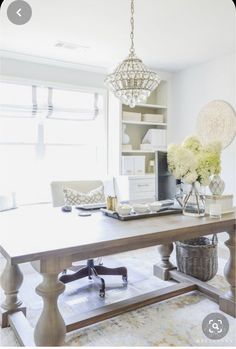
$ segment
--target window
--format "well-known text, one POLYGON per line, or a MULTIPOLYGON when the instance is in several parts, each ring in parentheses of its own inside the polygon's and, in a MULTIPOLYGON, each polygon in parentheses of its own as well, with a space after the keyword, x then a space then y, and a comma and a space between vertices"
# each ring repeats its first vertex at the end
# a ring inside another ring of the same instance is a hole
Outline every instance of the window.
POLYGON ((54 180, 86 179, 90 178, 103 177, 107 171, 107 146, 105 104, 105 95, 100 91, 85 91, 69 89, 62 89, 55 87, 26 86, 12 83, 0 82, 0 157, 1 161, 0 182, 0 193, 4 190, 15 191, 18 204, 41 202, 51 201, 50 190, 50 182, 54 180))

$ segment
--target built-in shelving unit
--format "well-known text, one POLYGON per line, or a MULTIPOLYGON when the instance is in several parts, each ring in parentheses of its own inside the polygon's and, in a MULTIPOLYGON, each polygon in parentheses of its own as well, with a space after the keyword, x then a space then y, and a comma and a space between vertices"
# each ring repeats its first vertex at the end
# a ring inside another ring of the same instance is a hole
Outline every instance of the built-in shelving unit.
POLYGON ((163 126, 163 127, 167 126, 167 123, 157 123, 153 122, 139 121, 141 122, 135 121, 126 121, 122 120, 123 125, 124 124, 135 125, 146 126, 144 125, 153 126, 163 126))
POLYGON ((122 152, 123 154, 136 153, 148 153, 146 154, 150 153, 151 154, 155 152, 156 151, 149 150, 151 151, 147 150, 137 150, 133 149, 131 150, 126 150, 128 151, 124 150, 122 152))
MULTIPOLYGON (((151 95, 148 99, 146 103, 140 104, 132 108, 126 105, 121 105, 121 124, 120 131, 121 129, 120 146, 120 174, 124 174, 122 167, 122 156, 145 156, 145 171, 146 175, 150 174, 150 161, 155 159, 155 150, 143 150, 139 148, 145 135, 151 129, 158 129, 167 131, 168 123, 167 117, 168 111, 168 81, 163 79, 155 91, 151 95), (151 122, 144 120, 143 114, 163 114, 163 122, 151 122), (123 117, 123 112, 130 112, 139 113, 143 116, 140 121, 124 120, 123 117), (123 128, 125 124, 125 133, 129 136, 130 140, 129 144, 132 146, 132 150, 130 149, 127 150, 122 147, 123 141, 123 128)), ((160 148, 165 150, 165 147, 160 148)))
POLYGON ((167 109, 167 106, 166 105, 150 104, 139 104, 136 106, 141 107, 149 108, 160 109, 167 109))

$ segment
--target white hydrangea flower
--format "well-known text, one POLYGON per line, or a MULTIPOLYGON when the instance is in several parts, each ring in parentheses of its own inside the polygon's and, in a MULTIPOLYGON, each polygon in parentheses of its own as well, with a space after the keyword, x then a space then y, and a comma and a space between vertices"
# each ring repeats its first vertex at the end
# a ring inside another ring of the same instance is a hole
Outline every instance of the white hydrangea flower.
POLYGON ((202 145, 197 137, 193 136, 187 138, 181 145, 173 144, 169 145, 168 150, 168 163, 169 169, 177 179, 183 179, 185 182, 190 184, 196 181, 204 185, 208 185, 210 181, 210 176, 214 174, 219 174, 221 169, 220 162, 220 154, 222 148, 220 142, 213 142, 205 146, 202 145))
POLYGON ((198 176, 197 172, 195 171, 191 171, 193 172, 188 172, 183 178, 183 180, 184 182, 189 184, 193 183, 197 180, 198 176))
POLYGON ((211 153, 216 153, 220 154, 222 150, 222 143, 219 141, 212 141, 212 142, 205 145, 204 150, 211 153))
POLYGON ((192 137, 188 137, 183 141, 182 146, 190 150, 195 153, 199 152, 201 150, 202 146, 202 145, 200 141, 197 136, 190 136, 192 137))

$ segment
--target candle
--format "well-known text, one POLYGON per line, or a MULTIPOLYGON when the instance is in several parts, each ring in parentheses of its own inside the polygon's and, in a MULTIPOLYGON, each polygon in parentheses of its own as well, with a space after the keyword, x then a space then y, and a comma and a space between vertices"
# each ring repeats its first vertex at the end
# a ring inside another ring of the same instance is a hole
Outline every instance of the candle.
POLYGON ((210 217, 213 218, 221 218, 221 212, 222 214, 221 210, 222 211, 221 209, 221 205, 219 204, 213 203, 215 204, 210 204, 209 211, 210 217))

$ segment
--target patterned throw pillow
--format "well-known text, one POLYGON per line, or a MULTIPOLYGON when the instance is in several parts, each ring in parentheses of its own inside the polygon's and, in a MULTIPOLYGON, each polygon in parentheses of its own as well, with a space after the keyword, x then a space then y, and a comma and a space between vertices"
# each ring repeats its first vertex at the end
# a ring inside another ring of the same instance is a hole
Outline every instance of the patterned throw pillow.
POLYGON ((87 193, 83 193, 73 189, 65 187, 63 190, 66 204, 71 205, 93 204, 98 203, 104 203, 105 201, 104 190, 103 186, 101 186, 87 193))

